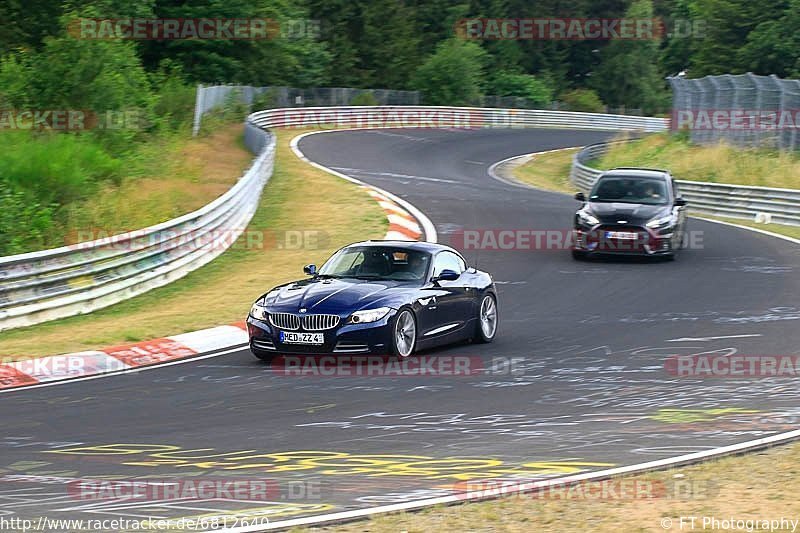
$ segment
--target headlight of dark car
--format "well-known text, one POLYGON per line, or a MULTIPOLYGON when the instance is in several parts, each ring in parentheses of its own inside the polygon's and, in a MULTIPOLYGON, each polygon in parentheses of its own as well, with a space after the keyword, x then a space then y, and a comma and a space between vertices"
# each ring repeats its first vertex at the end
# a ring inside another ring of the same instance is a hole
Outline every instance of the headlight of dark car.
POLYGON ((254 318, 258 320, 265 321, 267 320, 267 315, 266 308, 256 303, 251 306, 250 315, 254 318))
POLYGON ((646 227, 651 229, 658 230, 662 230, 673 225, 674 225, 674 218, 671 214, 669 215, 660 217, 652 219, 646 223, 646 227))
POLYGON ((578 224, 582 226, 592 227, 599 223, 599 220, 593 215, 585 211, 581 210, 576 213, 577 219, 578 224))
POLYGON ((350 316, 349 323, 366 323, 375 322, 385 317, 392 309, 388 307, 379 307, 379 308, 363 310, 355 312, 350 316))

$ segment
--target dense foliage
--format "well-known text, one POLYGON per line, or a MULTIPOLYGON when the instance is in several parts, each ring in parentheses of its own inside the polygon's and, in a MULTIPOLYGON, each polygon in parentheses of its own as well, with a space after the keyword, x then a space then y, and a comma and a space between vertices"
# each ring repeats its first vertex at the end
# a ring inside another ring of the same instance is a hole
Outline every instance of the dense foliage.
MULTIPOLYGON (((0 255, 41 245, 57 224, 59 209, 88 195, 102 182, 116 179, 141 140, 183 129, 191 118, 195 84, 216 82, 274 86, 420 89, 425 104, 479 105, 486 95, 524 98, 532 106, 549 106, 555 99, 570 110, 603 111, 606 106, 663 114, 670 107, 665 77, 683 72, 689 77, 749 71, 786 77, 800 77, 800 0, 467 0, 136 0, 3 0, 0 11, 0 109, 80 109, 102 118, 106 112, 138 117, 136 127, 106 127, 71 135, 4 135, 0 155, 0 255), (74 36, 75 22, 82 18, 137 19, 263 18, 275 21, 281 31, 266 40, 86 40, 74 36), (464 19, 477 18, 662 19, 665 32, 652 39, 625 40, 525 39, 467 39, 459 30, 464 19)), ((374 97, 366 92, 353 103, 373 105, 374 97)))

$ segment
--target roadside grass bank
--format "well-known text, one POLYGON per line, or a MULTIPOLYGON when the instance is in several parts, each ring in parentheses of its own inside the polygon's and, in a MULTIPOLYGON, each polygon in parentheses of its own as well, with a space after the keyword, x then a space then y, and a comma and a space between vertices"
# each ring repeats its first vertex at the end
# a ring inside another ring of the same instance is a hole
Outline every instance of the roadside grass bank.
MULTIPOLYGON (((384 236, 388 226, 383 210, 369 195, 357 186, 313 167, 297 158, 289 147, 290 140, 304 130, 278 130, 275 172, 264 190, 259 207, 245 234, 227 251, 215 260, 174 283, 93 313, 0 333, 0 355, 18 359, 100 348, 128 342, 136 342, 244 320, 254 298, 274 285, 303 277, 301 266, 308 263, 320 264, 336 249, 347 243, 384 236), (295 236, 300 231, 312 237, 297 246, 295 236), (247 234, 258 237, 247 242, 247 234)), ((210 155, 225 147, 216 145, 210 155)))
POLYGON ((188 131, 181 135, 161 136, 140 147, 128 174, 117 183, 108 183, 100 186, 95 194, 84 201, 69 205, 66 210, 65 245, 139 229, 174 218, 195 210, 210 202, 232 187, 250 165, 253 155, 244 147, 241 121, 232 122, 228 121, 203 136, 192 138, 188 131))
POLYGON ((517 166, 512 170, 512 174, 515 179, 531 186, 550 191, 570 194, 575 192, 575 187, 570 183, 569 176, 573 157, 581 149, 575 148, 543 153, 535 156, 524 164, 517 166))
POLYGON ((243 138, 241 121, 221 116, 215 121, 216 129, 205 131, 203 136, 192 139, 188 123, 171 128, 160 128, 112 149, 95 135, 52 132, 0 131, 0 143, 4 148, 0 153, 0 257, 40 250, 92 239, 95 234, 105 236, 155 224, 196 209, 214 199, 236 182, 253 157, 237 139, 243 138))
POLYGON ((796 189, 800 189, 800 158, 795 154, 768 149, 740 148, 722 142, 714 145, 695 145, 690 143, 686 135, 680 134, 658 133, 630 142, 612 145, 606 155, 589 164, 595 168, 606 169, 621 166, 638 166, 669 169, 676 179, 707 182, 796 189))
MULTIPOLYGON (((702 527, 703 517, 715 518, 720 522, 733 518, 739 520, 799 519, 795 495, 800 488, 800 442, 741 456, 734 456, 682 468, 618 478, 612 487, 623 487, 625 481, 655 488, 652 492, 653 497, 610 497, 589 497, 593 488, 584 484, 582 492, 578 490, 529 495, 508 496, 498 500, 445 507, 434 507, 415 513, 403 513, 379 516, 369 520, 336 526, 292 530, 298 531, 329 531, 339 533, 368 532, 372 533, 395 532, 422 533, 433 530, 444 531, 504 531, 515 532, 544 531, 587 531, 615 533, 619 531, 650 531, 735 530, 728 527, 702 527), (687 517, 696 517, 695 527, 691 528, 687 517)), ((778 531, 793 531, 791 527, 778 531)))
MULTIPOLYGON (((572 159, 579 149, 569 149, 536 155, 530 160, 512 170, 513 177, 517 180, 537 188, 571 195, 578 190, 569 181, 572 159)), ((638 159, 638 150, 644 145, 640 145, 629 160, 614 159, 609 164, 605 158, 595 162, 592 166, 599 169, 605 169, 617 166, 656 166, 669 169, 680 179, 688 179, 696 181, 708 181, 699 176, 688 177, 674 170, 679 167, 666 159, 655 163, 645 161, 646 155, 638 159)), ((698 214, 699 217, 755 228, 795 238, 800 238, 800 227, 772 223, 764 224, 744 219, 698 214)), ((800 188, 800 163, 798 163, 798 173, 794 178, 794 188, 800 188)), ((652 137, 660 137, 654 141, 656 144, 664 142, 660 133, 652 137)), ((626 145, 620 144, 611 151, 623 149, 626 145)), ((721 147, 712 147, 707 149, 716 153, 721 147)), ((764 151, 763 157, 772 157, 770 152, 764 151)), ((636 141, 630 144, 647 142, 649 137, 642 141, 636 141)), ((785 156, 773 154, 779 159, 785 159, 785 156)), ((718 182, 727 182, 728 176, 718 182)), ((770 184, 762 186, 784 186, 770 184)))

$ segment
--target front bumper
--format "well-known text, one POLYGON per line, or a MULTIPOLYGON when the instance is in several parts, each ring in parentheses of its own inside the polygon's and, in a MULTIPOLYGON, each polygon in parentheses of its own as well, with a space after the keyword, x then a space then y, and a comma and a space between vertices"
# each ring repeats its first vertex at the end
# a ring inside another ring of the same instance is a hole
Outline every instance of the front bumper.
POLYGON ((672 227, 656 231, 640 226, 618 226, 601 224, 591 228, 583 227, 577 227, 573 229, 573 249, 582 252, 604 254, 649 256, 670 255, 674 254, 673 240, 674 236, 672 227), (636 239, 622 239, 613 237, 613 232, 632 233, 636 235, 636 239))
POLYGON ((337 327, 312 333, 322 333, 324 337, 324 343, 320 345, 311 345, 291 344, 280 342, 280 329, 266 321, 259 320, 249 315, 246 321, 251 349, 265 353, 322 355, 333 354, 388 354, 391 350, 391 332, 390 323, 396 311, 392 310, 385 318, 375 322, 354 324, 344 323, 344 318, 337 327))

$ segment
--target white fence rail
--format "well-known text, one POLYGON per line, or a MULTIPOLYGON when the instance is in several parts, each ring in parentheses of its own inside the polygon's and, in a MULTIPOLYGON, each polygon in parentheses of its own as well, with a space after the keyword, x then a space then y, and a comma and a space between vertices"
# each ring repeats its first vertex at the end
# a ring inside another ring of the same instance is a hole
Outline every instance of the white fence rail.
POLYGON ((261 108, 280 108, 312 106, 348 106, 356 97, 369 94, 378 105, 420 105, 420 95, 419 91, 409 91, 382 89, 328 88, 319 88, 261 87, 230 85, 221 85, 207 86, 199 85, 197 88, 193 127, 193 135, 198 135, 203 116, 208 112, 229 102, 244 103, 250 110, 255 102, 261 101, 261 108))
POLYGON ((643 117, 537 110, 402 106, 370 107, 288 108, 263 111, 251 114, 245 125, 245 142, 250 149, 259 154, 253 165, 235 186, 215 201, 194 212, 149 228, 95 241, 53 249, 0 258, 0 331, 94 311, 169 283, 204 265, 225 251, 246 227, 257 207, 262 189, 272 173, 275 149, 274 137, 267 130, 272 127, 442 127, 461 128, 554 127, 638 131, 663 131, 666 127, 665 120, 643 117))
MULTIPOLYGON (((677 180, 683 197, 687 199, 689 210, 697 213, 775 223, 800 226, 800 190, 762 187, 677 180)), ((577 153, 573 159, 570 178, 573 184, 581 191, 588 192, 602 171, 589 167, 587 163, 605 154, 612 143, 600 143, 585 147, 577 153)))
POLYGON ((668 125, 666 119, 660 118, 544 110, 431 106, 404 106, 367 107, 357 106, 272 109, 253 113, 247 120, 260 127, 331 128, 337 127, 374 128, 378 127, 445 128, 477 129, 496 128, 554 127, 558 128, 650 132, 664 131, 668 125))

